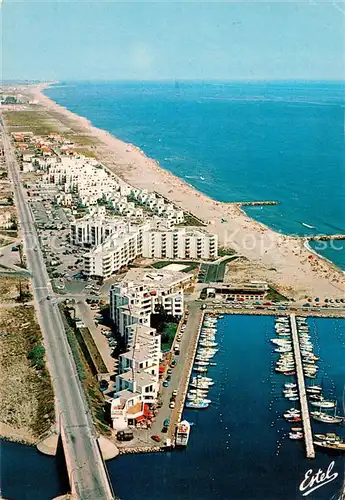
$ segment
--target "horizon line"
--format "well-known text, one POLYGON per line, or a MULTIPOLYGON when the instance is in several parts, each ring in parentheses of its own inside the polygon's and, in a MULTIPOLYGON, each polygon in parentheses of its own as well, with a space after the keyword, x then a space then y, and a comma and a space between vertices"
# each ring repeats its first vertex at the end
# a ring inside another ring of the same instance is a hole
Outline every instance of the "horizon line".
POLYGON ((73 82, 84 83, 114 83, 118 82, 139 83, 152 83, 156 82, 165 83, 188 83, 192 82, 199 83, 280 83, 284 82, 289 83, 293 82, 314 83, 345 83, 345 79, 319 78, 308 79, 304 78, 277 78, 273 79, 263 78, 254 79, 242 78, 227 79, 219 78, 145 78, 141 79, 127 78, 119 78, 115 79, 111 78, 96 79, 88 78, 78 78, 54 79, 36 79, 14 78, 10 78, 6 79, 0 79, 0 85, 4 85, 16 83, 27 84, 38 84, 55 85, 73 82))

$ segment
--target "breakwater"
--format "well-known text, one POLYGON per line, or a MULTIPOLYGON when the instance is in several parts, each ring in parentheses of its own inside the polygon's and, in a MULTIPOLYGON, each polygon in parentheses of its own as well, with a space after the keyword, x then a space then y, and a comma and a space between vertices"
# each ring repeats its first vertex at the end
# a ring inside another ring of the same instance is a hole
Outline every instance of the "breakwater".
POLYGON ((271 200, 267 200, 269 201, 248 201, 234 203, 237 205, 242 206, 271 206, 280 204, 280 202, 271 200))
POLYGON ((300 237, 309 241, 324 241, 341 240, 345 240, 345 235, 343 234, 335 234, 331 235, 316 235, 314 236, 300 237))

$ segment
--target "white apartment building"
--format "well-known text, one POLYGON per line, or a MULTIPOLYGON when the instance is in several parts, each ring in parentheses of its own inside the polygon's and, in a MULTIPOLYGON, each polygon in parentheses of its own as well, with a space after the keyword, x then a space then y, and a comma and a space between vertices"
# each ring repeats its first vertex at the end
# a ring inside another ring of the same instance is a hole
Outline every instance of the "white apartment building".
POLYGON ((108 237, 114 234, 124 233, 128 227, 128 223, 122 220, 113 218, 106 217, 105 207, 98 207, 94 210, 91 206, 91 214, 70 224, 70 240, 72 244, 88 247, 93 246, 91 247, 97 246, 105 242, 108 237))
POLYGON ((218 256, 218 239, 217 235, 208 233, 201 230, 188 230, 182 227, 169 229, 163 228, 153 228, 143 234, 143 256, 151 258, 186 259, 216 259, 218 256))
POLYGON ((161 337, 154 328, 137 324, 132 326, 128 327, 127 338, 128 351, 120 355, 119 360, 119 367, 120 373, 116 378, 116 392, 111 403, 111 416, 114 429, 122 429, 134 424, 142 418, 149 405, 155 402, 157 398, 159 387, 159 365, 161 357, 161 337))
POLYGON ((130 223, 126 218, 106 218, 104 206, 93 210, 91 215, 78 220, 71 224, 70 233, 70 241, 74 244, 91 248, 89 252, 84 255, 84 272, 90 276, 99 276, 107 278, 139 256, 150 258, 188 259, 215 259, 218 255, 218 243, 217 236, 200 230, 189 231, 184 228, 167 228, 165 222, 160 219, 156 219, 136 224, 130 223))
POLYGON ((182 316, 184 308, 184 304, 183 289, 189 286, 193 283, 194 275, 191 273, 187 273, 165 270, 149 270, 137 268, 133 268, 127 272, 122 281, 111 286, 110 291, 110 315, 120 334, 129 342, 131 330, 127 327, 138 323, 149 327, 151 314, 155 312, 156 307, 160 305, 170 314, 174 316, 182 316))
MULTIPOLYGON (((114 231, 101 243, 84 255, 84 273, 90 276, 98 276, 106 278, 110 277, 113 273, 128 265, 132 261, 139 255, 142 255, 142 246, 143 232, 149 228, 150 224, 132 225, 128 222, 127 223, 119 222, 114 231)), ((100 230, 100 226, 96 226, 94 234, 101 239, 103 234, 100 230)), ((111 230, 110 226, 105 226, 105 233, 111 230)))
POLYGON ((44 175, 43 180, 45 183, 58 185, 66 192, 74 192, 78 193, 80 198, 83 203, 95 202, 102 197, 102 194, 118 190, 119 185, 114 176, 106 170, 95 159, 87 158, 82 157, 59 157, 56 163, 49 166, 47 174, 44 175))
POLYGON ((146 189, 141 189, 132 187, 131 194, 132 199, 136 200, 147 207, 151 212, 162 217, 166 219, 171 219, 174 224, 178 224, 183 223, 184 219, 184 212, 177 207, 175 207, 172 203, 168 203, 163 197, 158 195, 155 193, 151 193, 146 189))

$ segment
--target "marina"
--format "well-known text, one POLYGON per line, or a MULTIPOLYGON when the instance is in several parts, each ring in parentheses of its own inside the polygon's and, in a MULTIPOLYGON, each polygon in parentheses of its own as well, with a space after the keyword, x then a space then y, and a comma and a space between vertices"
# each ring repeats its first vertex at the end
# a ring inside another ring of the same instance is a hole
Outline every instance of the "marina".
MULTIPOLYGON (((145 495, 152 500, 196 497, 200 500, 209 500, 215 498, 227 498, 230 490, 234 499, 253 499, 259 496, 268 500, 289 500, 302 497, 298 486, 309 469, 326 471, 330 463, 334 461, 333 471, 339 474, 337 479, 314 493, 313 499, 322 500, 336 494, 342 483, 344 461, 340 451, 314 444, 316 455, 314 460, 306 459, 303 439, 289 439, 289 433, 303 433, 302 421, 288 422, 282 417, 289 407, 298 409, 298 402, 287 404, 288 399, 282 396, 282 389, 294 389, 297 384, 296 376, 284 376, 274 371, 277 353, 273 354, 274 346, 270 341, 275 331, 275 322, 272 316, 227 315, 218 319, 216 339, 218 351, 214 357, 217 365, 210 367, 206 376, 212 379, 213 385, 207 386, 207 396, 212 402, 207 409, 200 410, 183 408, 182 419, 190 424, 190 432, 187 446, 180 446, 181 450, 172 452, 121 455, 119 459, 107 463, 110 476, 113 481, 122 476, 117 493, 120 498, 138 500, 145 495), (162 475, 162 470, 174 470, 174 476, 167 474, 162 475), (231 462, 231 467, 224 475, 224 466, 231 462), (134 491, 132 485, 134 475, 137 487, 134 491), (271 481, 275 477, 279 477, 281 481, 271 481)), ((319 367, 317 379, 309 379, 306 388, 308 395, 321 391, 331 399, 341 401, 344 377, 343 362, 345 351, 345 326, 343 321, 336 319, 309 318, 307 321, 319 367)), ((8 455, 16 443, 4 443, 5 457, 3 461, 4 472, 10 480, 7 490, 2 492, 5 498, 23 498, 15 492, 16 485, 15 476, 22 474, 28 500, 37 500, 35 484, 25 472, 17 469, 8 455)), ((344 437, 343 426, 327 424, 312 420, 315 441, 322 443, 325 434, 332 433, 344 437)), ((44 467, 52 458, 37 454, 37 460, 42 463, 42 473, 38 462, 34 468, 44 482, 53 482, 54 470, 44 473, 44 467)), ((289 337, 274 335, 280 340, 289 337)), ((56 497, 59 490, 52 490, 56 497)), ((188 363, 191 370, 193 359, 188 363)), ((193 389, 186 386, 187 393, 193 389)), ((198 352, 196 347, 190 354, 198 352)))

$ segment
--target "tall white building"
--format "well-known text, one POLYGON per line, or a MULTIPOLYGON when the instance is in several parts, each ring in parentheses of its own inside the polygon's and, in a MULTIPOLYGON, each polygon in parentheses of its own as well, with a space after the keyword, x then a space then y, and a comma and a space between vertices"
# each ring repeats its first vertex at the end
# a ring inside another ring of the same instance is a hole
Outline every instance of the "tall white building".
POLYGON ((96 211, 90 215, 76 221, 70 225, 70 240, 72 244, 88 247, 93 247, 103 244, 111 235, 118 234, 122 234, 128 231, 128 223, 121 219, 110 218, 105 216, 105 207, 97 207, 96 211))
POLYGON ((111 286, 110 291, 110 312, 111 318, 119 332, 128 342, 131 329, 127 329, 130 325, 141 324, 146 326, 150 325, 150 315, 155 312, 157 306, 161 306, 170 314, 174 316, 182 316, 184 308, 184 303, 183 290, 193 283, 194 275, 191 273, 186 273, 164 270, 151 270, 135 268, 128 271, 122 281, 111 286))
POLYGON ((218 255, 218 238, 216 234, 211 234, 201 230, 188 230, 184 227, 180 228, 165 229, 153 228, 147 231, 143 235, 143 256, 151 258, 186 259, 215 259, 218 255))
POLYGON ((134 224, 123 218, 115 219, 105 217, 105 210, 102 206, 104 212, 77 220, 71 225, 70 233, 71 243, 78 245, 82 245, 91 249, 84 256, 84 271, 87 275, 107 278, 139 256, 150 258, 187 259, 215 259, 218 255, 218 240, 216 235, 199 230, 186 230, 186 228, 168 228, 163 226, 163 221, 151 220, 134 224))
POLYGON ((98 207, 91 215, 75 221, 70 228, 70 239, 73 244, 90 248, 90 250, 84 254, 83 259, 84 263, 83 270, 86 275, 108 278, 115 272, 127 265, 137 257, 142 254, 142 249, 143 233, 150 228, 150 222, 146 222, 134 224, 124 219, 106 218, 104 207, 98 207))

